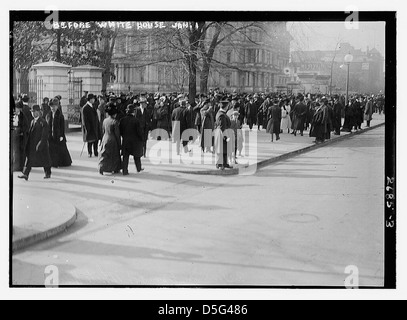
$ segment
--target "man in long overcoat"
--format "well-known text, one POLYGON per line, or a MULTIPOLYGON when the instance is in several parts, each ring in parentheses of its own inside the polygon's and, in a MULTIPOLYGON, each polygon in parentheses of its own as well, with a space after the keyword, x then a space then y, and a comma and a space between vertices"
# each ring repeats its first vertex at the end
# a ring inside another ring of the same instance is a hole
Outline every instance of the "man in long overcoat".
POLYGON ((33 108, 33 114, 34 116, 30 126, 28 138, 26 146, 26 153, 27 157, 23 171, 23 175, 18 176, 18 178, 28 180, 32 168, 40 167, 44 168, 45 175, 44 179, 51 179, 51 161, 49 151, 49 147, 48 140, 49 130, 48 126, 46 122, 41 116, 41 110, 39 105, 35 105, 33 108))
MULTIPOLYGON (((214 133, 215 139, 216 167, 218 169, 224 170, 225 168, 232 169, 228 162, 228 143, 234 135, 233 130, 229 130, 231 127, 231 121, 226 114, 229 102, 227 101, 221 101, 219 110, 216 116, 216 120, 215 125, 216 128, 214 133)), ((231 144, 229 148, 233 152, 233 147, 231 144)))
POLYGON ((246 104, 246 112, 245 110, 246 116, 246 120, 250 130, 252 130, 257 121, 257 115, 258 109, 253 97, 249 97, 250 101, 246 104))
POLYGON ((128 170, 129 160, 131 154, 134 158, 135 163, 138 173, 144 170, 141 164, 141 158, 143 155, 144 142, 143 139, 143 131, 140 124, 139 120, 135 116, 136 107, 132 104, 127 106, 127 108, 125 117, 121 119, 120 124, 120 133, 122 137, 123 172, 125 176, 129 174, 128 170))
POLYGON ((306 120, 307 111, 307 107, 304 102, 304 96, 300 95, 299 99, 300 101, 295 105, 293 109, 294 119, 294 134, 296 137, 297 131, 300 131, 302 137, 303 135, 305 122, 306 120))
POLYGON ((173 111, 172 116, 172 131, 173 143, 177 143, 176 144, 177 155, 180 155, 181 149, 181 140, 183 143, 183 147, 186 148, 188 144, 188 141, 183 141, 182 136, 183 132, 188 129, 188 120, 186 116, 187 112, 187 100, 183 97, 179 102, 179 106, 173 111))
POLYGON ((333 113, 333 124, 335 133, 333 134, 338 135, 340 135, 341 124, 342 120, 342 112, 343 106, 340 101, 338 96, 335 96, 334 100, 333 113))
POLYGON ((139 100, 140 107, 137 107, 135 113, 135 117, 139 120, 141 127, 143 131, 143 156, 146 157, 147 148, 147 144, 149 133, 151 129, 152 123, 152 116, 153 116, 152 112, 148 107, 148 102, 146 96, 146 94, 141 94, 140 97, 140 102, 139 100))
POLYGON ((366 105, 366 107, 364 113, 364 120, 366 120, 366 126, 369 127, 370 127, 370 123, 372 119, 373 109, 373 99, 371 98, 370 97, 366 105))
POLYGON ((93 94, 89 94, 87 98, 88 101, 81 110, 82 117, 82 123, 83 141, 88 144, 88 154, 91 159, 92 155, 92 148, 96 157, 98 157, 98 151, 99 129, 98 122, 97 113, 93 106, 95 101, 95 97, 93 94))

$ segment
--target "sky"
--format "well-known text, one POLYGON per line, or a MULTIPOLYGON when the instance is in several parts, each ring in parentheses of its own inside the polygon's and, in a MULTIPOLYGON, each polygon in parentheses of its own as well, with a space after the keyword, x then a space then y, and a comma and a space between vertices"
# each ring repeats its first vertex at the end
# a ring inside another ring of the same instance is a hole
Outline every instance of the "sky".
POLYGON ((370 49, 375 47, 384 57, 385 51, 385 22, 359 22, 358 29, 347 29, 344 22, 290 22, 286 25, 288 30, 294 38, 291 44, 291 49, 294 51, 301 50, 305 51, 320 50, 335 50, 337 42, 348 42, 357 49, 366 50, 369 45, 370 49))

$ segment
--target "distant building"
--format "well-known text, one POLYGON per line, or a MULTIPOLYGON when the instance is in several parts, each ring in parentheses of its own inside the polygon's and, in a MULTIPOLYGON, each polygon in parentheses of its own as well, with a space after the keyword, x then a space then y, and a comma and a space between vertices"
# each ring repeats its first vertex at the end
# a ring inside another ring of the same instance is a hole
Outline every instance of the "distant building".
MULTIPOLYGON (((218 88, 239 92, 274 92, 282 89, 286 90, 289 77, 284 73, 284 69, 289 66, 291 36, 287 31, 285 22, 257 22, 262 29, 254 27, 248 28, 242 33, 237 33, 224 41, 216 48, 208 82, 208 89, 218 88)), ((118 37, 112 62, 113 75, 111 81, 108 85, 107 90, 118 91, 142 91, 157 92, 188 91, 188 70, 181 60, 177 60, 177 52, 168 46, 163 46, 160 53, 154 49, 158 47, 153 42, 153 37, 147 37, 141 41, 134 38, 134 34, 124 32, 118 37), (163 60, 175 60, 168 62, 163 60)), ((212 39, 215 29, 210 27, 206 39, 212 39)), ((198 69, 197 80, 197 92, 200 93, 200 74, 198 69)), ((199 63, 199 67, 203 66, 199 63)))
POLYGON ((357 50, 348 43, 342 43, 337 51, 294 51, 291 55, 291 68, 296 82, 306 91, 312 93, 319 93, 326 94, 330 92, 335 93, 344 92, 346 88, 347 67, 344 61, 344 57, 349 53, 353 55, 353 61, 350 66, 350 76, 349 89, 351 92, 374 93, 384 92, 384 58, 377 49, 357 50))

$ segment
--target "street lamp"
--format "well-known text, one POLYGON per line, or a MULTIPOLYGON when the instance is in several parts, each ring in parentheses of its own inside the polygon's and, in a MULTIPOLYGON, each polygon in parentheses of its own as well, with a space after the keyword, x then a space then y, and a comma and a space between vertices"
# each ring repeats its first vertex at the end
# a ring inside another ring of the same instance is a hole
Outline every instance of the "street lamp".
POLYGON ((346 106, 348 105, 349 97, 349 90, 350 72, 350 64, 351 64, 353 60, 353 57, 350 53, 346 55, 344 59, 345 63, 347 66, 347 73, 346 90, 346 106))

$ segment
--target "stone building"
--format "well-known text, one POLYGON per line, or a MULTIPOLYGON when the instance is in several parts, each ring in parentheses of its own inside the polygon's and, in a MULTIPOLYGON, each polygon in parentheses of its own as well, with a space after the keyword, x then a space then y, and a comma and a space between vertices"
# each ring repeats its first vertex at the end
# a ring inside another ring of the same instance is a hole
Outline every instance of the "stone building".
MULTIPOLYGON (((284 73, 284 69, 289 65, 291 36, 287 30, 285 22, 256 22, 253 26, 230 36, 217 47, 214 53, 214 58, 208 80, 208 88, 218 88, 239 92, 273 92, 282 87, 286 87, 289 77, 284 73)), ((107 91, 124 92, 137 92, 141 91, 158 92, 188 91, 188 69, 176 50, 164 40, 159 43, 155 43, 160 30, 140 35, 134 30, 124 31, 117 37, 113 60, 111 81, 107 87, 107 91)), ((197 92, 200 93, 200 71, 203 62, 198 61, 197 86, 197 92)), ((208 42, 213 38, 216 28, 209 28, 206 38, 208 42)))
POLYGON ((356 49, 348 43, 341 43, 337 51, 296 51, 291 53, 291 68, 297 82, 303 87, 306 92, 327 94, 331 91, 333 93, 343 93, 346 89, 347 67, 344 61, 345 56, 350 53, 353 57, 353 61, 350 65, 350 76, 349 89, 351 92, 372 93, 378 93, 384 90, 384 58, 377 49, 371 49, 367 48, 365 52, 360 49, 356 49))

